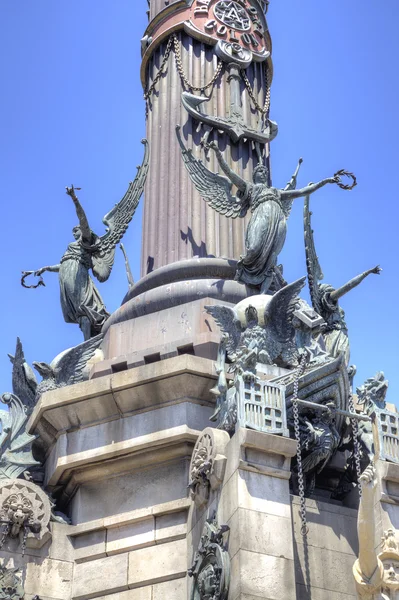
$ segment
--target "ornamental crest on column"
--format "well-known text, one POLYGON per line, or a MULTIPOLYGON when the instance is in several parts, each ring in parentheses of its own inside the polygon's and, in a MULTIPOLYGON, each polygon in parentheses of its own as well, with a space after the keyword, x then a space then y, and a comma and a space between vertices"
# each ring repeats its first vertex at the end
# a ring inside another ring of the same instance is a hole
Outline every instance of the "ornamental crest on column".
POLYGON ((188 18, 185 23, 185 30, 195 37, 200 37, 209 43, 225 42, 236 45, 246 52, 250 52, 254 60, 265 60, 269 55, 270 50, 267 46, 267 39, 264 21, 261 17, 261 11, 254 3, 247 0, 194 0, 190 8, 188 18))

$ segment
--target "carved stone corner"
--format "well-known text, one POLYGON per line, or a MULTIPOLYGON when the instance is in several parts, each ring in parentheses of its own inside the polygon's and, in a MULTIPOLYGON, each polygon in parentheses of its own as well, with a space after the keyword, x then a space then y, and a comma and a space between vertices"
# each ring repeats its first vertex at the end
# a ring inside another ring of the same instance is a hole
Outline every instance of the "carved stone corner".
POLYGON ((380 460, 377 463, 376 468, 380 485, 380 492, 381 496, 380 498, 382 502, 386 502, 392 504, 399 504, 399 465, 391 462, 380 460))
POLYGON ((194 448, 190 466, 190 481, 189 486, 191 490, 191 497, 198 509, 203 508, 207 503, 209 499, 210 490, 214 491, 218 489, 222 484, 226 467, 226 447, 230 440, 228 433, 221 430, 206 427, 200 435, 194 448))
POLYGON ((49 526, 51 515, 51 503, 45 492, 38 486, 32 482, 19 479, 11 479, 0 482, 0 502, 1 538, 3 543, 8 539, 17 539, 21 545, 25 545, 30 548, 40 548, 52 537, 49 526))

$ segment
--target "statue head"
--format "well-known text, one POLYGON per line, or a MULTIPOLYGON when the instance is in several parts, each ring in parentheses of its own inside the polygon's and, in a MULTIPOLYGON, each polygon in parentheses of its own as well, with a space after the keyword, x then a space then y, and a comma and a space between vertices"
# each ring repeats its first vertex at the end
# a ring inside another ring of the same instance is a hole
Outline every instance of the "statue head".
POLYGON ((72 231, 73 235, 75 240, 78 241, 81 239, 81 230, 80 226, 75 226, 72 231))
POLYGON ((399 590, 399 549, 394 530, 390 529, 385 532, 382 539, 383 545, 383 549, 379 556, 384 568, 383 579, 383 587, 393 590, 399 590))
POLYGON ((269 171, 267 167, 261 163, 259 163, 255 168, 253 172, 253 180, 255 184, 268 184, 269 180, 269 171))
POLYGON ((215 596, 216 591, 218 586, 218 578, 216 573, 215 568, 212 564, 208 564, 199 574, 198 579, 198 587, 202 598, 212 600, 215 596))
POLYGON ((43 379, 47 379, 53 377, 54 377, 54 372, 50 365, 44 362, 38 362, 34 361, 32 364, 42 377, 43 379))

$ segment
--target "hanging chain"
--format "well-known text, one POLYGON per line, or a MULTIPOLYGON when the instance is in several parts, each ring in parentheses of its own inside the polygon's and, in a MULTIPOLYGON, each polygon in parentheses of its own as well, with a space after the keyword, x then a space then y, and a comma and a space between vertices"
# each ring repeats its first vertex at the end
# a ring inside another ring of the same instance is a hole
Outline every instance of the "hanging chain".
POLYGON ((256 98, 250 82, 244 69, 241 69, 241 75, 242 77, 248 92, 248 94, 255 107, 257 111, 261 113, 264 117, 268 115, 270 110, 270 103, 271 93, 270 89, 267 63, 264 70, 266 89, 265 101, 263 107, 259 104, 256 98))
POLYGON ((151 85, 148 89, 144 94, 144 99, 147 101, 152 94, 157 84, 161 78, 164 72, 165 67, 168 61, 169 57, 172 47, 173 37, 170 37, 167 44, 163 60, 161 65, 159 68, 158 72, 153 81, 151 85))
POLYGON ((0 549, 2 548, 11 530, 11 524, 9 523, 3 523, 1 527, 2 529, 0 543, 0 549))
POLYGON ((198 91, 203 93, 209 88, 213 86, 221 73, 224 65, 222 61, 219 59, 215 73, 211 80, 206 84, 200 87, 196 87, 191 84, 188 79, 184 71, 181 54, 181 50, 178 38, 175 33, 172 36, 174 44, 175 59, 176 63, 176 67, 183 83, 186 87, 193 91, 198 91))
POLYGON ((168 41, 163 60, 157 74, 148 90, 144 94, 144 98, 147 102, 164 73, 165 69, 167 63, 173 46, 176 67, 184 86, 185 87, 192 91, 197 91, 204 93, 208 89, 214 86, 222 71, 224 66, 224 64, 219 58, 215 72, 211 80, 206 84, 200 87, 197 87, 191 84, 184 71, 182 60, 180 44, 176 34, 172 34, 168 41))
POLYGON ((308 360, 308 353, 303 353, 299 366, 295 375, 293 386, 293 393, 292 400, 294 423, 295 438, 297 443, 297 459, 298 483, 300 502, 300 516, 302 524, 301 527, 301 535, 306 536, 308 531, 306 513, 306 504, 304 478, 302 464, 301 444, 299 424, 299 409, 297 399, 298 401, 299 380, 305 371, 308 360))
MULTIPOLYGON (((354 449, 355 469, 356 467, 357 484, 359 492, 360 497, 362 492, 360 481, 360 477, 362 473, 361 467, 360 454, 360 449, 358 435, 358 423, 357 419, 350 419, 352 428, 353 443, 354 449)), ((348 408, 351 413, 355 413, 355 410, 352 393, 351 395, 350 393, 348 401, 348 408)))

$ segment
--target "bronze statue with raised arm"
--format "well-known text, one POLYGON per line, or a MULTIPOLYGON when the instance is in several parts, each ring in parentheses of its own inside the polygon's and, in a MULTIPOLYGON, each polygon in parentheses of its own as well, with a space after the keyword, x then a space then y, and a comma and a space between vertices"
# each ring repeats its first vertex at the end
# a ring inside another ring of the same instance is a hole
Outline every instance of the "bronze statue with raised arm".
POLYGON ((107 229, 106 233, 100 237, 91 230, 85 212, 76 195, 74 187, 66 188, 66 192, 74 204, 79 223, 73 230, 74 241, 69 244, 59 264, 44 267, 36 271, 24 272, 22 280, 29 274, 40 276, 45 272, 57 272, 59 276, 61 306, 64 318, 67 323, 75 323, 79 325, 85 340, 95 336, 101 331, 102 326, 109 315, 102 299, 89 273, 90 268, 98 281, 105 282, 110 275, 113 266, 115 254, 115 248, 122 238, 134 214, 143 191, 149 164, 149 153, 147 140, 143 140, 145 147, 145 153, 142 165, 138 169, 135 180, 131 182, 125 195, 103 219, 107 229))
POLYGON ((311 212, 309 208, 309 196, 306 196, 304 206, 304 227, 306 258, 310 294, 314 310, 323 318, 326 324, 323 333, 327 351, 332 357, 338 357, 340 353, 344 353, 347 366, 349 365, 350 355, 350 349, 347 325, 345 321, 345 313, 338 303, 339 299, 357 286, 367 277, 371 274, 380 274, 382 269, 377 266, 366 271, 357 276, 336 290, 332 285, 319 283, 324 277, 315 248, 313 231, 311 225, 311 212))
POLYGON ((296 185, 296 173, 284 190, 269 186, 269 171, 265 165, 260 164, 254 169, 253 182, 247 182, 230 168, 215 142, 208 144, 214 151, 220 166, 227 178, 209 170, 201 160, 195 158, 192 152, 185 147, 180 135, 180 129, 178 125, 177 133, 182 152, 183 160, 195 188, 214 210, 227 217, 245 217, 249 209, 252 214, 246 232, 245 248, 247 253, 239 259, 235 278, 245 284, 260 287, 260 293, 267 293, 273 281, 278 257, 285 243, 288 216, 294 199, 312 194, 327 184, 340 183, 340 177, 336 175, 298 190, 292 188, 296 185), (232 193, 233 184, 238 190, 236 197, 232 193))

